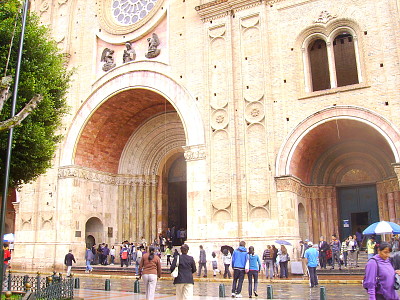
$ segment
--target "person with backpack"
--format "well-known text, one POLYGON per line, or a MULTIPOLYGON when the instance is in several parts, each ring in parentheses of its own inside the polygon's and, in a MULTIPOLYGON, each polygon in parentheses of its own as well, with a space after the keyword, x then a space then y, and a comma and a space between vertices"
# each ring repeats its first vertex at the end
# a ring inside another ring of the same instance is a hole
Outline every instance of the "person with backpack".
POLYGON ((157 281, 157 278, 161 278, 161 262, 159 257, 155 253, 155 248, 152 246, 149 247, 149 252, 144 254, 140 262, 139 269, 139 278, 143 278, 145 288, 146 300, 154 300, 157 281))
POLYGON ((120 252, 121 266, 122 268, 124 265, 125 264, 127 268, 128 266, 128 262, 129 250, 125 244, 124 243, 123 247, 120 252))
POLYGON ((400 299, 394 287, 395 281, 395 273, 400 275, 400 270, 395 270, 390 260, 390 255, 392 251, 392 246, 386 242, 382 242, 379 246, 378 250, 378 254, 373 256, 367 263, 365 270, 365 274, 363 282, 363 287, 366 289, 369 296, 369 300, 396 300, 400 299))

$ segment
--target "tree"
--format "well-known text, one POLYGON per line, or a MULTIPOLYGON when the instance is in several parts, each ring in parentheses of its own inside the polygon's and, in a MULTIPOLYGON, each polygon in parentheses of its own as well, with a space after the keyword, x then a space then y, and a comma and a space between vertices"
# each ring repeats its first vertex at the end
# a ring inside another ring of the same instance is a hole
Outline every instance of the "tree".
MULTIPOLYGON (((32 111, 21 124, 15 127, 12 151, 9 188, 14 188, 21 184, 32 181, 42 174, 50 167, 57 145, 62 137, 58 132, 63 117, 67 111, 66 96, 70 80, 71 72, 66 69, 64 55, 60 53, 55 42, 50 36, 50 31, 47 27, 40 25, 39 18, 32 12, 27 19, 25 34, 16 111, 21 111, 31 98, 36 102, 37 108, 32 111), (35 98, 41 94, 41 99, 35 98)), ((7 74, 14 78, 21 27, 21 14, 20 10, 21 4, 19 0, 9 0, 0 4, 0 74, 7 74), (14 38, 11 47, 11 54, 8 62, 8 57, 12 35, 14 38), (16 29, 14 34, 14 24, 17 24, 16 29)), ((7 148, 7 130, 0 132, 0 173, 1 185, 4 180, 4 167, 7 148)), ((0 122, 10 119, 11 101, 6 101, 0 113, 0 122)), ((9 93, 13 93, 11 87, 9 93)))

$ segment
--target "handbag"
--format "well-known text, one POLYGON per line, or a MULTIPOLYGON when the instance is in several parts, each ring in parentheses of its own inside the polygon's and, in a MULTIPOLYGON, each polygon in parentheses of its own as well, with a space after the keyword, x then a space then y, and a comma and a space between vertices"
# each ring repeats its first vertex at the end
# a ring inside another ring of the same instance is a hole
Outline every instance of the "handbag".
POLYGON ((179 256, 178 254, 177 259, 176 265, 174 269, 171 273, 172 277, 176 278, 178 275, 178 273, 179 269, 178 271, 179 261, 179 256))
POLYGON ((395 290, 399 290, 400 288, 400 274, 399 276, 396 272, 395 276, 394 287, 395 290))

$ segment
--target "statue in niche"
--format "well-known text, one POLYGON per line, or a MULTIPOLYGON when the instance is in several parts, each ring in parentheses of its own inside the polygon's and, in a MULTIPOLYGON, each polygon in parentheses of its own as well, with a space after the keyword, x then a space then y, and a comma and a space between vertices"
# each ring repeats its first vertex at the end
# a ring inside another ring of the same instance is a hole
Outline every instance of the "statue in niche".
POLYGON ((126 62, 134 61, 136 59, 136 55, 135 51, 132 47, 132 46, 131 42, 126 42, 125 47, 126 45, 126 50, 124 50, 123 57, 123 63, 128 63, 126 62))
POLYGON ((102 53, 101 60, 101 62, 104 62, 104 66, 103 64, 102 70, 106 72, 110 70, 116 66, 116 65, 114 62, 113 53, 114 55, 114 50, 108 49, 110 48, 105 48, 102 53))
POLYGON ((149 45, 148 50, 149 51, 145 54, 146 58, 152 58, 157 57, 160 53, 160 49, 157 49, 160 43, 158 37, 156 33, 153 33, 151 37, 147 39, 149 45))

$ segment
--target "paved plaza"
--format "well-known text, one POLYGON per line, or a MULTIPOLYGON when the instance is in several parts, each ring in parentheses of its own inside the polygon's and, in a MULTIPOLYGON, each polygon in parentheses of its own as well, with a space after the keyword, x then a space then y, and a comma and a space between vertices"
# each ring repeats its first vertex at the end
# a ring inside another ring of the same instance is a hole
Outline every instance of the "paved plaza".
MULTIPOLYGON (((105 283, 105 278, 83 277, 80 280, 80 289, 76 289, 75 296, 84 299, 118 299, 122 300, 129 299, 145 299, 144 293, 143 282, 140 282, 140 294, 133 293, 134 279, 122 278, 111 278, 111 291, 104 291, 105 283)), ((283 283, 272 282, 274 299, 320 299, 320 288, 316 288, 310 289, 306 283, 295 283, 291 280, 283 283)), ((361 284, 335 284, 330 283, 322 285, 326 287, 326 299, 366 299, 367 295, 361 284)), ((194 300, 204 300, 219 299, 219 284, 222 282, 211 282, 201 281, 194 284, 194 300)), ((172 280, 161 280, 157 282, 156 299, 165 299, 170 300, 175 299, 175 289, 172 280)), ((267 285, 271 283, 263 282, 259 284, 258 291, 259 295, 257 299, 267 299, 267 285)), ((226 293, 226 297, 230 299, 231 282, 224 281, 226 293)), ((245 280, 242 292, 243 299, 248 299, 247 284, 247 280, 245 280)))

